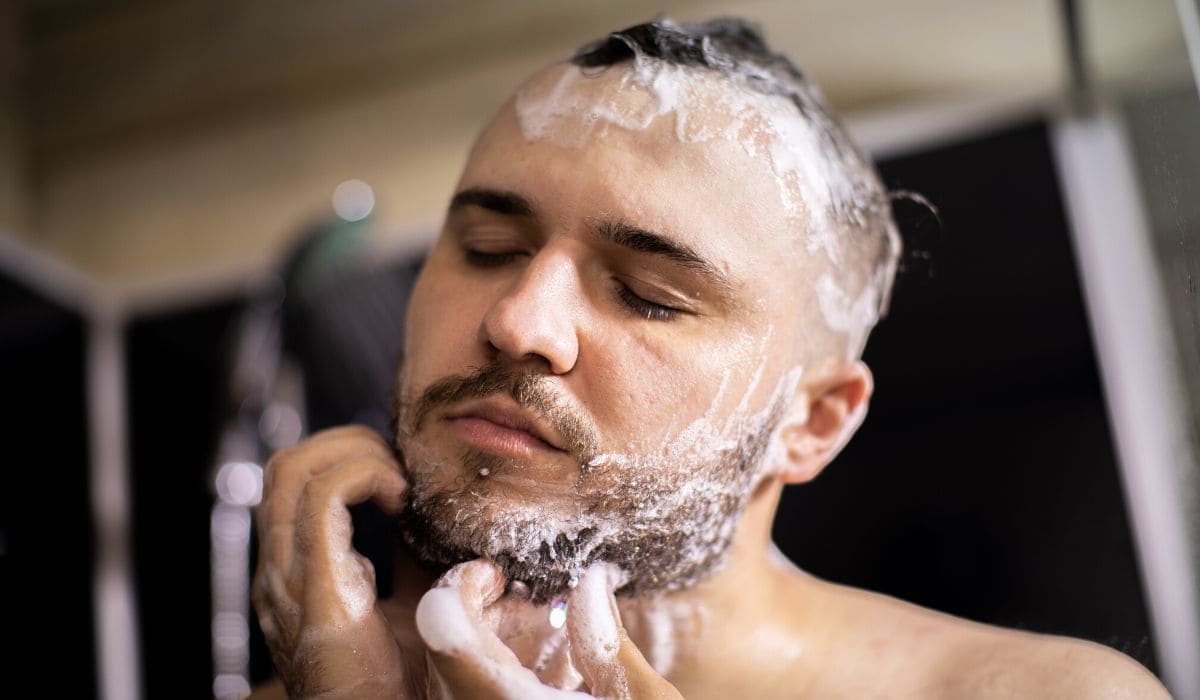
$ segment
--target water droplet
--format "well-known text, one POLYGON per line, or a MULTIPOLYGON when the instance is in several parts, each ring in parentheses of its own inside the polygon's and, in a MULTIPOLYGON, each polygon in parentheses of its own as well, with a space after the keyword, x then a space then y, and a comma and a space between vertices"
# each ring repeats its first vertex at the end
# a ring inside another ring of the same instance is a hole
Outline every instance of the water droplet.
POLYGON ((556 629, 562 628, 566 621, 567 613, 567 603, 565 599, 558 599, 552 605, 549 612, 549 622, 552 627, 556 629))

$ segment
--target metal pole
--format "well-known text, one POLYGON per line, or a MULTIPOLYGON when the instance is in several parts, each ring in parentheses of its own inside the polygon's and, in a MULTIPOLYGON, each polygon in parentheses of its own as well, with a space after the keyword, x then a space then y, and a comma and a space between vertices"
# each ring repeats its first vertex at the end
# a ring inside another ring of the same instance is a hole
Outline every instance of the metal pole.
POLYGON ((125 347, 119 315, 110 309, 102 308, 91 315, 87 354, 88 399, 91 459, 90 464, 91 499, 97 547, 94 599, 100 697, 116 700, 138 700, 141 696, 141 673, 139 657, 139 636, 130 533, 130 495, 127 448, 125 347))

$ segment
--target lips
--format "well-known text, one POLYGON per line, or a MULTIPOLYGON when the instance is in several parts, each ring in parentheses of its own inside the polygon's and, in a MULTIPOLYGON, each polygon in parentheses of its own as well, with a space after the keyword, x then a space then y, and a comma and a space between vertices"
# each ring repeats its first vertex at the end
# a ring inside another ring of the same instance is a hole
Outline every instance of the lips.
POLYGON ((533 452, 563 451, 563 440, 552 430, 543 424, 534 416, 520 407, 505 401, 488 400, 469 404, 451 412, 446 418, 457 433, 468 441, 492 450, 506 453, 525 454, 533 452))

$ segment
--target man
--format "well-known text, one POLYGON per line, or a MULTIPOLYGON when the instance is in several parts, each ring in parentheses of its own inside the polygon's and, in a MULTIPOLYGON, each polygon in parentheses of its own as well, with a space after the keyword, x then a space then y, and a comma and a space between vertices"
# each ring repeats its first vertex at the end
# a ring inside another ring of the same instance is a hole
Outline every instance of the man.
POLYGON ((575 698, 1164 697, 1167 692, 1147 670, 1100 645, 985 626, 809 577, 784 559, 770 543, 771 522, 783 485, 811 481, 834 457, 864 417, 873 382, 858 356, 888 297, 899 249, 887 194, 814 89, 786 59, 770 52, 752 27, 730 19, 683 27, 664 20, 615 33, 533 76, 500 110, 476 142, 411 299, 404 361, 397 379, 396 451, 363 428, 329 430, 271 459, 258 518, 261 546, 254 601, 283 682, 260 691, 301 697, 575 698), (370 500, 397 517, 403 541, 395 562, 395 594, 376 601, 373 569, 351 546, 348 505, 370 500))

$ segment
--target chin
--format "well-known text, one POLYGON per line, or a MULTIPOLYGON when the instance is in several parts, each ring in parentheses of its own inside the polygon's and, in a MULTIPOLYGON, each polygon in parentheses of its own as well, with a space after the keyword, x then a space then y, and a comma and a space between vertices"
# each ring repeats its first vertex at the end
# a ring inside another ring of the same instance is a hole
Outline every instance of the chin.
POLYGON ((535 603, 545 603, 564 595, 588 566, 599 561, 623 568, 627 578, 617 595, 642 596, 687 589, 718 572, 725 564, 741 516, 762 473, 763 458, 772 422, 768 415, 762 425, 753 425, 740 435, 736 449, 669 456, 607 455, 608 459, 573 465, 509 463, 490 454, 470 451, 447 455, 416 439, 403 446, 409 480, 408 504, 399 522, 400 534, 419 560, 436 572, 480 557, 498 564, 512 585, 519 581, 535 603))
POLYGON ((577 508, 556 508, 543 503, 514 499, 466 484, 453 490, 413 488, 398 527, 402 538, 422 564, 438 574, 463 561, 484 558, 498 565, 514 588, 524 589, 535 604, 545 604, 565 595, 591 563, 599 561, 616 564, 627 573, 627 581, 616 593, 623 596, 638 596, 687 589, 721 569, 726 560, 739 517, 746 500, 745 489, 709 488, 700 493, 690 488, 691 498, 679 498, 680 491, 672 489, 635 498, 610 492, 599 498, 579 498, 577 508))

